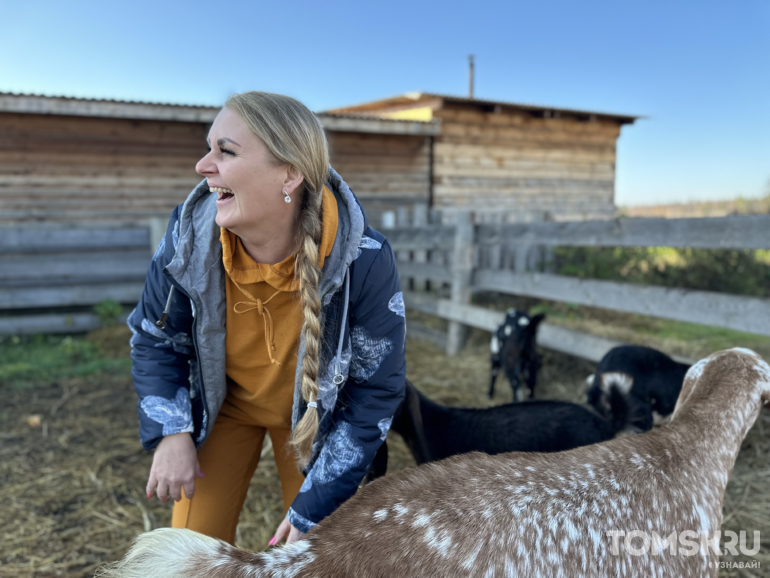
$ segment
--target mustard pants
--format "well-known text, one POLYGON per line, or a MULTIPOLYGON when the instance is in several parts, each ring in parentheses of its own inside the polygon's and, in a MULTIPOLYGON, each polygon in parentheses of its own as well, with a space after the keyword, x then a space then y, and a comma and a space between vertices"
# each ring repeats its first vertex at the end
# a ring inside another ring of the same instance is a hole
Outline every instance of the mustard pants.
POLYGON ((296 463, 293 450, 287 445, 291 437, 291 428, 264 427, 251 424, 244 420, 244 415, 226 401, 210 435, 198 454, 200 468, 206 477, 196 479, 195 492, 192 499, 187 499, 182 490, 182 499, 173 506, 172 528, 187 528, 233 544, 239 518, 247 493, 250 481, 258 465, 265 435, 269 430, 281 485, 285 513, 298 493, 304 479, 296 463))

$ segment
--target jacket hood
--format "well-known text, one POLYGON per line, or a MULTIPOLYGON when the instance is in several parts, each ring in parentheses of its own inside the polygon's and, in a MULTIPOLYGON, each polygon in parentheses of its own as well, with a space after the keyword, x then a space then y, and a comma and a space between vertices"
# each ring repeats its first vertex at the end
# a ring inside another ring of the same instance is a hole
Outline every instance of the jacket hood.
MULTIPOLYGON (((207 271, 214 265, 222 262, 222 251, 219 241, 220 229, 215 220, 217 210, 215 202, 217 197, 208 189, 207 180, 203 179, 190 194, 184 204, 179 220, 178 243, 175 256, 167 268, 170 274, 179 280, 192 267, 198 274, 207 271)), ((326 184, 335 196, 338 207, 338 227, 332 251, 325 260, 319 285, 319 297, 328 303, 328 297, 343 285, 345 272, 355 257, 364 231, 368 226, 368 219, 358 199, 337 172, 330 165, 326 184)))
MULTIPOLYGON (((194 317, 198 326, 197 353, 199 357, 203 382, 207 384, 205 401, 212 424, 224 400, 227 390, 225 379, 225 324, 226 320, 225 273, 222 263, 222 247, 219 239, 221 230, 215 221, 217 195, 211 193, 205 178, 198 184, 185 201, 172 235, 175 248, 174 257, 166 267, 166 271, 190 297, 194 317)), ((356 257, 368 220, 358 200, 339 174, 330 165, 326 183, 337 199, 338 225, 332 250, 324 263, 319 284, 319 296, 323 307, 328 306, 334 295, 344 284, 350 265, 356 257)), ((301 395, 301 377, 302 363, 297 363, 291 427, 295 427, 306 407, 301 395)), ((302 360, 305 350, 304 333, 301 337, 297 359, 302 360)), ((333 337, 337 350, 341 349, 344 330, 333 337)), ((201 443, 208 436, 206 431, 201 437, 201 443)), ((347 293, 344 298, 347 304, 347 293)))

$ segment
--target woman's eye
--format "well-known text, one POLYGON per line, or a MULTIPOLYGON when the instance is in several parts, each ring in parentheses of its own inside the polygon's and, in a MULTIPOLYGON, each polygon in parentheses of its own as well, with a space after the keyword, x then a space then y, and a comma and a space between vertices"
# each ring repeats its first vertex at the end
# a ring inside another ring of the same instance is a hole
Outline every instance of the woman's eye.
POLYGON ((235 156, 235 154, 232 150, 220 147, 220 151, 224 154, 227 154, 235 156))

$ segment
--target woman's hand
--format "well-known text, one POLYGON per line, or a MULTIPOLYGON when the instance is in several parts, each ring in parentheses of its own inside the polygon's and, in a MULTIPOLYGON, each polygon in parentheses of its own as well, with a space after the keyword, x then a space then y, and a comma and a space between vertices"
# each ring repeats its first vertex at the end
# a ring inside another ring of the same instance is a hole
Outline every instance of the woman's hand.
POLYGON ((300 531, 290 524, 288 518, 284 518, 276 531, 274 537, 270 540, 269 545, 272 546, 281 542, 288 533, 287 544, 298 541, 303 539, 306 533, 300 531))
POLYGON ((192 499, 195 488, 195 477, 204 477, 204 473, 200 471, 196 448, 189 433, 180 433, 164 437, 158 445, 155 452, 146 490, 148 498, 152 497, 153 493, 157 493, 159 499, 165 503, 169 495, 177 502, 181 500, 181 490, 183 486, 185 494, 188 499, 192 499))

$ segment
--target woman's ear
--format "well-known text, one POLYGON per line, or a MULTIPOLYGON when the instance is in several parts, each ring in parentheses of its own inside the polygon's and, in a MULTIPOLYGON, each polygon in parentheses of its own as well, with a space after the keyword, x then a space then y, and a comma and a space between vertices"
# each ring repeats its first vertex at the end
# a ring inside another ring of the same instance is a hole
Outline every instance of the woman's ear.
POLYGON ((285 178, 283 184, 283 190, 287 191, 291 195, 293 195, 295 191, 300 190, 299 187, 304 183, 304 178, 301 172, 293 166, 288 166, 285 178))

